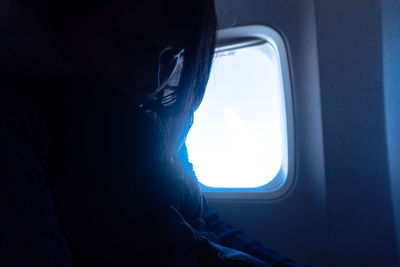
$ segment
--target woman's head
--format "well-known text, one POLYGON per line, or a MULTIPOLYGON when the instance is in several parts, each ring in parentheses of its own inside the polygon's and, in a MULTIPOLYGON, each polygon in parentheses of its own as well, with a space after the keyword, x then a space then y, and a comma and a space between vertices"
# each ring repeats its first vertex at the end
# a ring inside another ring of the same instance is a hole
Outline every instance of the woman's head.
POLYGON ((172 157, 180 147, 191 124, 194 112, 202 100, 209 74, 215 45, 216 18, 213 0, 198 0, 194 1, 176 0, 167 1, 163 0, 147 1, 123 0, 87 0, 53 1, 46 0, 40 6, 36 0, 32 5, 38 7, 65 41, 66 47, 74 63, 77 75, 94 84, 101 84, 123 91, 139 105, 148 101, 149 94, 155 91, 159 84, 159 66, 160 52, 167 47, 171 47, 175 49, 170 51, 183 51, 183 65, 181 78, 178 86, 175 90, 175 97, 172 105, 164 106, 158 101, 152 101, 151 109, 158 126, 162 132, 165 156, 172 157))

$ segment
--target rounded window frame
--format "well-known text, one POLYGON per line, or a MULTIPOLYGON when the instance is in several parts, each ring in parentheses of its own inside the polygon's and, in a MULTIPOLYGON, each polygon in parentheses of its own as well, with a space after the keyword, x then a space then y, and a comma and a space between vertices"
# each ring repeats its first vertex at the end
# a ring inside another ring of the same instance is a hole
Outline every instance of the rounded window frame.
POLYGON ((271 200, 279 198, 286 194, 293 183, 295 170, 294 166, 295 160, 294 125, 292 89, 289 68, 288 57, 285 44, 280 34, 272 28, 262 25, 253 25, 249 26, 243 26, 235 27, 219 30, 217 34, 217 45, 216 52, 232 49, 254 46, 264 43, 270 44, 273 48, 277 56, 278 65, 281 70, 281 80, 283 85, 285 110, 283 117, 286 117, 286 131, 283 132, 286 134, 286 149, 283 149, 284 156, 281 168, 275 177, 269 182, 262 186, 254 188, 232 188, 210 187, 200 183, 201 190, 208 199, 223 200, 235 199, 250 200, 256 199, 265 200, 271 200))

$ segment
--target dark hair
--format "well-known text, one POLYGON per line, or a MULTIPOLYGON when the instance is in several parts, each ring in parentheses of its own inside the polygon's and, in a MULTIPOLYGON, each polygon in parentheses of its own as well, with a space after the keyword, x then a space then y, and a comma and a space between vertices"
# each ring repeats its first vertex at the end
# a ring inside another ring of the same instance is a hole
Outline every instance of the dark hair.
MULTIPOLYGON (((177 0, 173 0, 170 7, 182 14, 182 18, 189 30, 187 36, 183 36, 186 44, 185 51, 185 56, 180 86, 177 91, 177 95, 176 102, 167 108, 157 108, 154 113, 154 117, 157 125, 161 133, 164 160, 176 159, 179 151, 193 122, 193 114, 200 104, 203 98, 207 83, 215 49, 217 22, 214 4, 214 0, 199 0, 195 1, 177 0)), ((61 0, 57 1, 49 0, 23 0, 24 3, 36 9, 37 12, 41 13, 42 17, 48 20, 52 26, 57 28, 57 32, 62 35, 63 29, 76 19, 78 22, 80 17, 85 17, 101 8, 103 4, 110 2, 110 0, 61 0)), ((121 1, 135 1, 133 0, 118 0, 121 1)))
POLYGON ((185 48, 185 58, 182 76, 182 82, 178 90, 176 103, 169 109, 159 112, 159 115, 166 156, 176 158, 177 154, 184 143, 187 135, 192 125, 194 113, 199 106, 203 98, 207 84, 213 59, 216 41, 217 20, 213 0, 201 0, 197 16, 192 18, 193 26, 192 33, 185 48))
MULTIPOLYGON (((133 157, 140 156, 140 163, 144 164, 131 169, 132 157, 125 155, 125 144, 120 154, 104 153, 107 146, 98 145, 95 141, 89 144, 88 153, 92 153, 97 157, 93 164, 111 160, 111 165, 117 161, 119 168, 112 168, 113 176, 118 176, 114 171, 130 177, 132 171, 143 179, 131 179, 136 183, 150 184, 157 192, 156 196, 163 200, 159 203, 173 202, 175 207, 181 208, 182 214, 188 218, 195 216, 196 211, 190 203, 201 204, 201 196, 194 172, 188 163, 187 155, 184 143, 189 130, 192 125, 194 113, 202 101, 208 80, 215 51, 217 22, 214 4, 214 0, 171 0, 171 8, 183 17, 176 18, 187 28, 182 35, 184 45, 184 56, 183 69, 179 86, 176 92, 176 100, 174 104, 164 107, 155 108, 153 114, 156 127, 161 134, 156 133, 154 137, 149 135, 152 147, 147 147, 148 142, 144 142, 143 152, 151 154, 143 156, 134 153, 133 157), (126 170, 125 165, 129 166, 126 170)), ((64 0, 20 0, 41 12, 41 18, 48 20, 48 24, 53 27, 57 27, 55 33, 63 35, 63 30, 68 30, 68 22, 80 16, 84 18, 97 10, 102 3, 112 0, 64 0)), ((143 132, 138 132, 136 136, 146 138, 147 128, 154 126, 153 122, 142 127, 143 132)), ((103 173, 109 173, 106 165, 98 168, 103 173)), ((53 169, 58 170, 64 166, 56 160, 55 164, 61 166, 53 169)), ((139 116, 145 120, 139 122, 148 123, 147 116, 139 116)), ((32 90, 36 98, 41 98, 36 91, 32 90)), ((58 115, 55 115, 56 124, 60 122, 58 115)), ((100 128, 106 131, 113 127, 100 128)), ((134 138, 133 143, 138 142, 142 142, 134 138)), ((63 113, 63 106, 58 107, 61 111, 63 113)), ((154 134, 151 128, 149 133, 154 134)), ((108 135, 100 130, 101 134, 108 135)), ((48 114, 46 106, 44 111, 48 114)), ((69 143, 65 145, 70 149, 69 143)), ((91 171, 90 175, 96 176, 91 171)), ((93 169, 98 170, 96 165, 93 169)), ((55 184, 60 183, 54 180, 55 184)), ((50 90, 52 94, 54 90, 50 90)))

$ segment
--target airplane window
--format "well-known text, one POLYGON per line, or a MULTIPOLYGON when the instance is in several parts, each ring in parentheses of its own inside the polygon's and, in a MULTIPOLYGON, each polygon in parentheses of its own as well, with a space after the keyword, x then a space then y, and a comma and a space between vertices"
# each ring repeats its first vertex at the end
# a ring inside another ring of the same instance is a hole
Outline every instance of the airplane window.
POLYGON ((197 177, 205 190, 238 189, 260 188, 270 183, 287 167, 287 127, 285 103, 285 97, 280 60, 277 49, 267 41, 256 37, 238 44, 219 47, 216 52, 210 78, 203 101, 199 108, 195 113, 193 126, 187 138, 186 143, 190 160, 193 164, 197 177))

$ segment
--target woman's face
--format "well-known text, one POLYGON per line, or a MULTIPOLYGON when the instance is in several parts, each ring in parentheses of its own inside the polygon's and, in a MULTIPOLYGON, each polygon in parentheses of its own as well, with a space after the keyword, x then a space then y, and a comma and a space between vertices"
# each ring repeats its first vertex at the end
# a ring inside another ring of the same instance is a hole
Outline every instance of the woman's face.
POLYGON ((185 47, 185 39, 188 33, 182 14, 171 6, 171 1, 130 1, 120 0, 104 4, 102 8, 78 21, 70 28, 67 42, 76 70, 81 77, 92 83, 106 85, 126 92, 133 96, 139 102, 143 101, 144 94, 153 92, 157 87, 158 73, 159 49, 169 46, 180 48, 185 47))

